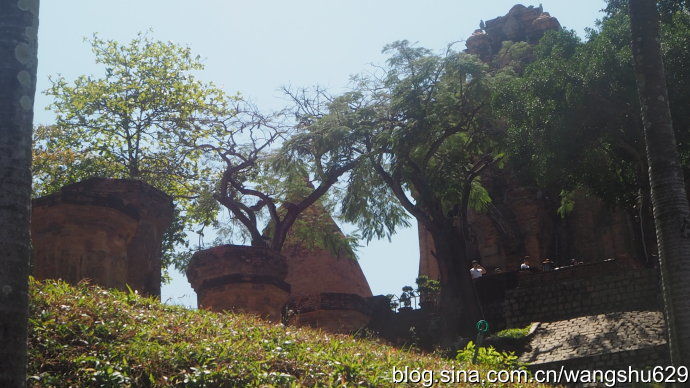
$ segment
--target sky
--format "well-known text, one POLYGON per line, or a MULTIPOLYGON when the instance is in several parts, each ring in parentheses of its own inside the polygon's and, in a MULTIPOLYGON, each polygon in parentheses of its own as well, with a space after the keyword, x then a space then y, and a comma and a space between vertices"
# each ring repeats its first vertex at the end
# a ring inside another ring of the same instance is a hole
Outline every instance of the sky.
MULTIPOLYGON (((386 60, 380 50, 388 43, 404 39, 439 52, 452 42, 463 41, 479 26, 480 20, 488 20, 506 14, 517 0, 468 1, 464 0, 262 0, 246 1, 224 0, 117 0, 42 0, 40 13, 38 77, 35 120, 36 124, 50 124, 55 116, 44 108, 52 101, 42 93, 49 85, 48 76, 60 74, 71 80, 82 74, 99 74, 101 70, 96 63, 85 39, 97 32, 101 38, 129 42, 138 32, 151 30, 151 38, 187 45, 205 61, 206 69, 197 75, 201 80, 211 81, 232 95, 238 92, 265 110, 280 109, 286 102, 280 91, 283 86, 304 87, 318 85, 336 94, 346 89, 349 76, 369 70, 373 64, 381 64, 386 60)), ((417 276, 419 256, 416 224, 394 235, 392 240, 373 241, 358 251, 359 261, 374 294, 400 293, 402 286, 413 285, 417 276)), ((542 0, 544 11, 558 18, 563 26, 585 37, 585 28, 593 26, 605 5, 605 0, 542 0)), ((172 283, 162 286, 162 301, 196 307, 196 296, 183 275, 172 270, 172 283)), ((538 6, 540 2, 526 1, 521 4, 538 6)), ((342 225, 343 231, 352 232, 351 226, 342 225)))

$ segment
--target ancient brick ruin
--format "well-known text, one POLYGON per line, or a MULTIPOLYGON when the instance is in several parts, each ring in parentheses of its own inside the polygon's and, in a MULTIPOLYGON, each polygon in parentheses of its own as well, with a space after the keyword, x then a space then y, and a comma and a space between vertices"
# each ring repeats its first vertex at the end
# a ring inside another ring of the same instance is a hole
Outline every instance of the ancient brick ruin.
POLYGON ((284 281, 288 271, 286 259, 270 249, 250 246, 224 245, 196 252, 193 256, 186 273, 189 281, 196 292, 199 307, 215 311, 241 311, 255 314, 275 322, 280 322, 283 308, 288 301, 290 293, 290 285, 284 281))
MULTIPOLYGON (((485 212, 469 211, 470 237, 470 253, 473 259, 479 259, 484 267, 491 272, 498 268, 504 271, 517 270, 524 256, 530 256, 532 266, 538 266, 543 258, 557 258, 565 263, 571 259, 587 262, 594 262, 609 258, 628 259, 641 257, 641 248, 631 216, 620 209, 607 206, 602 200, 578 190, 575 194, 573 211, 563 219, 556 213, 561 199, 527 183, 519 177, 519 173, 508 168, 503 169, 491 168, 482 173, 481 182, 493 200, 485 212)), ((505 41, 535 43, 548 31, 561 28, 559 21, 539 7, 527 7, 517 4, 506 15, 487 21, 482 29, 477 30, 466 40, 467 52, 479 56, 482 60, 495 66, 501 66, 500 51, 505 41)), ((438 270, 433 253, 433 240, 427 231, 420 227, 419 234, 421 251, 419 273, 435 279, 439 278, 438 270)))
MULTIPOLYGON (((192 257, 187 272, 188 279, 197 293, 199 307, 217 311, 235 310, 253 313, 273 321, 280 321, 282 313, 287 305, 286 317, 289 324, 316 327, 333 332, 347 333, 360 329, 368 323, 370 314, 366 298, 373 296, 365 277, 355 258, 344 250, 339 254, 332 253, 330 249, 317 245, 312 241, 308 242, 292 231, 288 236, 282 255, 270 249, 248 246, 224 245, 197 252, 192 257)), ((333 220, 321 206, 316 204, 305 211, 298 221, 307 225, 318 221, 318 227, 331 232, 335 238, 343 238, 342 233, 333 220)))
POLYGON ((540 7, 526 7, 518 3, 505 15, 486 22, 483 29, 478 29, 466 40, 467 52, 476 55, 482 60, 487 62, 497 54, 505 41, 536 43, 547 31, 560 28, 560 23, 556 18, 551 16, 540 7))
MULTIPOLYGON (((600 199, 576 192, 573 211, 563 219, 556 213, 557 205, 553 198, 545 197, 543 192, 533 187, 521 186, 513 181, 506 183, 502 176, 488 175, 481 180, 493 199, 490 209, 483 213, 469 211, 469 218, 471 238, 470 247, 471 258, 479 260, 491 274, 499 267, 502 271, 514 271, 518 269, 524 256, 529 256, 532 267, 540 267, 541 259, 550 258, 566 264, 572 259, 589 263, 599 262, 605 259, 616 258, 634 265, 640 261, 640 247, 636 241, 635 227, 629 215, 619 209, 607 207, 600 199)), ((439 279, 438 267, 433 252, 433 238, 423 227, 419 227, 420 249, 420 261, 419 274, 439 279)))
MULTIPOLYGON (((370 314, 365 299, 372 296, 369 285, 356 259, 350 254, 344 251, 338 255, 323 247, 313 246, 294 233, 288 236, 283 253, 287 257, 288 273, 286 280, 292 287, 290 303, 290 323, 298 325, 317 327, 333 332, 352 332, 365 326, 369 321, 370 314)), ((340 238, 342 233, 329 214, 319 204, 315 204, 304 212, 300 218, 308 223, 319 222, 319 227, 329 230, 336 238, 340 238)))
POLYGON ((37 279, 60 279, 72 283, 87 279, 101 286, 126 290, 128 286, 146 295, 160 296, 161 272, 161 247, 163 235, 173 220, 173 209, 172 198, 139 180, 92 178, 87 180, 64 187, 58 192, 32 201, 32 239, 33 243, 32 272, 37 279))
MULTIPOLYGON (((484 173, 480 180, 493 200, 485 212, 469 211, 470 259, 479 259, 489 275, 473 280, 485 315, 494 330, 521 327, 537 321, 530 338, 532 349, 522 355, 521 361, 531 364, 531 369, 590 368, 662 365, 668 362, 658 271, 654 268, 647 268, 641 235, 630 214, 582 191, 574 192, 574 210, 562 218, 557 213, 560 199, 526 183, 515 170, 493 168, 484 173), (561 269, 541 272, 541 260, 550 257, 561 269), (517 271, 524 256, 530 256, 531 271, 517 271), (571 259, 586 263, 582 265, 567 266, 571 259)), ((516 5, 504 16, 488 21, 467 40, 467 52, 478 55, 482 60, 495 66, 501 67, 500 49, 505 41, 536 43, 546 31, 561 28, 558 21, 540 8, 516 5)), ((433 253, 434 243, 431 234, 419 226, 420 252, 419 274, 440 279, 439 268, 433 253)))
MULTIPOLYGON (((486 318, 495 330, 538 322, 534 335, 534 349, 520 359, 546 369, 559 366, 582 367, 662 364, 666 350, 657 270, 640 267, 639 238, 629 214, 581 191, 575 193, 573 211, 564 218, 557 215, 558 199, 525 182, 509 169, 488 169, 480 179, 493 200, 486 212, 469 212, 471 258, 479 258, 490 274, 474 281, 486 318), (575 259, 590 263, 547 272, 516 271, 524 255, 531 256, 531 266, 538 267, 542 258, 575 259), (606 332, 587 326, 586 322, 609 325, 606 332)), ((321 328, 329 332, 348 333, 368 326, 394 340, 411 336, 410 327, 432 336, 438 332, 436 311, 407 310, 393 313, 385 296, 374 297, 357 260, 344 249, 337 253, 291 233, 281 254, 266 248, 226 245, 195 252, 186 274, 197 295, 199 307, 215 311, 239 311, 252 313, 277 323, 286 318, 289 324, 321 328)), ((160 260, 162 236, 173 219, 172 201, 167 195, 139 181, 95 178, 64 187, 60 192, 33 201, 32 230, 34 244, 33 273, 39 279, 60 278, 73 284, 85 278, 105 287, 124 289, 128 286, 147 295, 160 295, 160 260)), ((547 31, 560 28, 560 22, 540 8, 516 5, 504 16, 489 20, 467 40, 467 51, 500 68, 499 55, 504 41, 536 43, 547 31)), ((440 276, 431 235, 420 227, 420 274, 437 280, 440 276)), ((319 220, 319 225, 338 237, 343 235, 331 217, 318 203, 303 213, 301 221, 319 220)))

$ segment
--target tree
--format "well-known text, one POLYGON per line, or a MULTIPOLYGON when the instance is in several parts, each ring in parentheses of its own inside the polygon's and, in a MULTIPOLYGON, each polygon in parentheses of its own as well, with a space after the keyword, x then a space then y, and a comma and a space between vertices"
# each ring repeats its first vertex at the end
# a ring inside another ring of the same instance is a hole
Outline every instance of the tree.
POLYGON ((666 82, 666 77, 661 52, 659 18, 656 0, 630 0, 629 4, 632 50, 645 136, 654 218, 656 227, 665 310, 669 329, 669 345, 672 363, 678 366, 685 365, 690 359, 690 300, 688 296, 690 289, 687 279, 690 274, 690 226, 688 202, 672 121, 666 82))
POLYGON ((0 5, 0 100, 0 253, 0 351, 0 385, 6 387, 22 387, 26 385, 28 309, 28 282, 30 251, 31 140, 37 65, 37 40, 39 1, 1 0, 0 5))
MULTIPOLYGON (((585 189, 603 199, 610 205, 622 205, 640 225, 639 234, 643 236, 652 233, 651 224, 644 221, 649 219, 648 192, 641 122, 636 114, 635 89, 632 62, 627 44, 627 22, 619 17, 605 20, 599 32, 590 31, 590 40, 583 44, 572 31, 556 31, 547 33, 534 49, 536 60, 521 73, 505 72, 505 82, 501 83, 493 102, 494 109, 507 120, 510 163, 521 175, 522 180, 534 180, 540 187, 556 194, 562 193, 563 204, 567 203, 568 194, 577 189, 585 189)), ((640 252, 644 257, 648 252, 641 244, 640 252)))
MULTIPOLYGON (((280 253, 284 245, 289 232, 295 233, 294 226, 310 230, 300 232, 313 236, 309 240, 335 250, 345 249, 352 253, 353 239, 330 236, 334 231, 327 228, 319 228, 319 220, 300 222, 300 216, 311 206, 323 206, 329 191, 338 181, 340 177, 354 168, 358 163, 359 159, 348 154, 349 149, 337 146, 338 142, 344 140, 331 128, 317 129, 304 121, 290 122, 287 110, 268 115, 264 115, 251 105, 241 102, 234 108, 234 113, 213 135, 186 145, 206 152, 207 164, 217 168, 218 181, 213 197, 232 214, 232 222, 242 227, 252 246, 268 248, 280 253)), ((302 111, 314 100, 304 101, 292 114, 298 117, 306 117, 302 111)), ((186 267, 186 262, 182 261, 175 264, 180 268, 186 267)))
MULTIPOLYGON (((583 189, 607 202, 625 209, 636 226, 636 241, 640 242, 638 255, 651 265, 655 244, 646 153, 630 43, 630 28, 627 6, 609 2, 606 15, 588 34, 587 40, 583 42, 571 31, 548 32, 534 49, 535 61, 527 66, 523 72, 511 73, 504 70, 505 78, 494 98, 493 107, 508 122, 509 163, 522 173, 522 179, 534 179, 541 188, 556 194, 562 192, 565 200, 572 190, 583 189)), ((688 166, 690 115, 686 107, 690 102, 690 69, 687 65, 690 36, 690 15, 686 12, 676 12, 667 17, 663 25, 664 59, 667 63, 670 103, 685 174, 690 174, 688 166)))
POLYGON ((192 73, 204 69, 199 57, 193 55, 190 49, 170 42, 153 41, 147 34, 140 34, 127 44, 102 39, 95 35, 90 43, 97 63, 103 65, 104 73, 101 77, 81 76, 71 83, 62 77, 51 78, 52 86, 44 92, 55 99, 49 107, 56 113, 56 125, 38 128, 34 150, 36 163, 34 170, 37 195, 48 194, 67 184, 92 176, 140 179, 165 192, 175 199, 179 216, 174 227, 166 234, 166 245, 183 237, 181 230, 184 223, 188 227, 195 223, 207 225, 213 222, 217 209, 209 205, 208 195, 210 170, 200 163, 201 151, 183 146, 207 135, 219 122, 220 118, 228 116, 230 98, 212 84, 199 82, 192 73))
POLYGON ((470 335, 477 320, 481 319, 482 313, 469 272, 468 241, 468 208, 480 209, 491 200, 477 179, 487 167, 497 164, 501 158, 495 135, 501 130, 491 118, 489 107, 490 78, 485 65, 472 56, 448 50, 445 55, 435 55, 425 49, 413 46, 404 40, 387 46, 383 51, 391 55, 382 76, 358 77, 355 90, 340 97, 332 104, 329 120, 357 135, 351 146, 358 154, 367 155, 359 167, 351 174, 343 202, 345 216, 360 227, 367 238, 379 237, 405 221, 398 209, 403 208, 432 234, 441 276, 441 308, 444 324, 444 340, 454 340, 458 333, 470 335), (391 198, 397 199, 397 207, 391 204, 391 198))

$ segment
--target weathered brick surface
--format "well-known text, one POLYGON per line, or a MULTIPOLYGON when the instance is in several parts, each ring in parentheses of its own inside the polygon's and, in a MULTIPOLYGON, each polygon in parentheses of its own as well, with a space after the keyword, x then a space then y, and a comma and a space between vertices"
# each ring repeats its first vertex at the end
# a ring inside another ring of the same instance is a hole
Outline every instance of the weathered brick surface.
POLYGON ((282 308, 288 301, 289 293, 286 289, 273 283, 258 282, 254 279, 248 279, 244 281, 219 284, 209 287, 197 289, 198 306, 202 308, 217 312, 226 311, 233 311, 253 314, 273 322, 280 322, 282 318, 282 308))
POLYGON ((248 246, 222 245, 195 253, 190 261, 186 274, 189 281, 196 292, 199 307, 215 311, 230 311, 235 310, 253 313, 273 321, 281 321, 282 310, 289 298, 290 286, 284 280, 287 273, 287 264, 284 257, 269 249, 248 246))
POLYGON ((58 278, 74 284, 83 279, 88 279, 104 287, 124 289, 127 282, 127 246, 137 229, 137 220, 115 209, 93 206, 63 204, 55 206, 34 206, 32 217, 33 259, 33 275, 38 279, 58 278))
MULTIPOLYGON (((350 332, 362 328, 368 323, 370 314, 364 299, 372 296, 372 292, 357 260, 345 251, 335 253, 317 245, 307 236, 290 233, 282 253, 287 258, 288 270, 286 280, 291 286, 291 298, 290 303, 292 315, 289 321, 293 324, 317 327, 334 332, 350 332)), ((300 217, 300 222, 321 228, 338 237, 343 237, 342 232, 331 217, 321 205, 317 203, 308 208, 300 217)))
MULTIPOLYGON (((640 250, 629 217, 620 209, 610 209, 597 197, 589 197, 579 192, 575 194, 575 209, 565 218, 561 220, 556 211, 557 205, 552 198, 548 198, 535 188, 525 187, 507 172, 493 172, 483 177, 482 182, 493 198, 492 209, 487 212, 469 212, 470 236, 469 247, 471 259, 478 259, 491 274, 499 266, 505 273, 518 270, 524 256, 530 256, 530 266, 538 267, 543 258, 549 257, 560 265, 566 265, 573 258, 586 263, 594 263, 610 258, 626 260, 633 266, 637 264, 640 250)), ((439 279, 437 262, 433 253, 433 237, 420 225, 420 260, 419 273, 434 279, 439 279)))
POLYGON ((286 280, 292 286, 292 296, 299 297, 313 295, 325 292, 354 294, 363 297, 371 297, 372 293, 368 283, 356 259, 347 255, 339 256, 333 254, 322 248, 308 248, 290 245, 281 253, 286 257, 288 265, 288 272, 286 280))
POLYGON ((332 293, 321 293, 297 298, 291 298, 289 323, 301 326, 308 326, 318 328, 337 333, 349 333, 361 329, 369 322, 371 313, 365 299, 358 295, 354 294, 332 293))
POLYGON ((173 213, 172 199, 162 192, 140 181, 123 179, 92 178, 81 182, 63 187, 58 193, 36 199, 32 202, 32 238, 34 247, 32 259, 32 272, 37 279, 58 278, 74 283, 88 278, 95 283, 107 287, 126 289, 126 285, 144 294, 159 296, 161 276, 161 247, 163 235, 172 221, 173 213))

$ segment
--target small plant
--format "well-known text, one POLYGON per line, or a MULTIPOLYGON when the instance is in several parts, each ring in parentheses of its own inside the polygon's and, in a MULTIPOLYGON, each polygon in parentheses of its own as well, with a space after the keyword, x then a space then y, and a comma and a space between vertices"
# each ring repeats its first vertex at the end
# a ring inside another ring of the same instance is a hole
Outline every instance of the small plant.
POLYGON ((435 308, 438 304, 438 300, 440 293, 440 281, 432 279, 425 275, 422 275, 416 279, 417 287, 417 292, 420 297, 420 304, 422 308, 429 308, 427 307, 435 308))
POLYGON ((432 279, 425 275, 422 275, 416 279, 416 283, 418 287, 418 292, 440 292, 440 281, 432 279))
POLYGON ((389 303, 389 305, 392 311, 397 311, 399 304, 398 300, 394 294, 387 294, 386 297, 388 299, 389 303))
POLYGON ((404 308, 408 308, 408 309, 412 307, 412 299, 417 297, 412 286, 404 286, 402 289, 402 294, 401 294, 399 299, 401 303, 402 303, 404 308))
POLYGON ((529 324, 527 327, 521 328, 514 328, 506 329, 498 332, 493 336, 500 338, 505 338, 518 339, 526 337, 529 333, 530 327, 529 324))
MULTIPOLYGON (((502 369, 525 369, 524 365, 518 362, 518 358, 514 352, 501 352, 490 346, 488 347, 478 347, 477 364, 485 366, 495 370, 502 369)), ((459 351, 456 357, 457 361, 465 363, 471 363, 475 352, 476 345, 471 340, 464 349, 459 351)))

